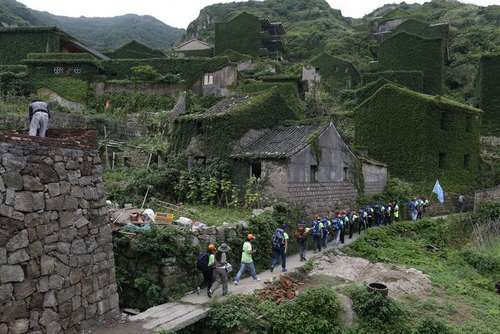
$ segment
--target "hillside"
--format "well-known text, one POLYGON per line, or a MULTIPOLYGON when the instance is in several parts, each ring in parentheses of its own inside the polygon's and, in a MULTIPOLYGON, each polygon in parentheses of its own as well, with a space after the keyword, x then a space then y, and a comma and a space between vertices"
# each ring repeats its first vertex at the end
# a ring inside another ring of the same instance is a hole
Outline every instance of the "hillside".
POLYGON ((132 14, 107 18, 94 18, 80 17, 76 18, 70 17, 58 16, 45 12, 35 11, 14 0, 0 0, 0 25, 12 25, 27 26, 32 25, 57 26, 78 38, 87 44, 95 48, 102 50, 114 49, 132 40, 136 40, 152 48, 169 48, 184 34, 184 30, 171 27, 151 16, 140 16, 132 14))
POLYGON ((188 26, 186 38, 195 37, 213 41, 214 23, 226 20, 238 12, 245 11, 269 17, 273 20, 283 22, 287 30, 288 38, 288 58, 297 61, 307 59, 324 49, 352 61, 362 70, 373 57, 369 48, 377 44, 369 32, 369 25, 374 18, 415 17, 431 23, 440 22, 449 22, 451 26, 450 64, 446 78, 448 94, 458 99, 472 102, 474 81, 477 70, 477 60, 482 53, 500 50, 500 6, 482 7, 463 3, 453 0, 434 0, 423 5, 406 3, 386 5, 376 10, 362 19, 352 19, 343 17, 340 11, 331 8, 325 0, 308 1, 304 0, 268 0, 261 2, 238 2, 208 6, 201 10, 199 17, 188 26))

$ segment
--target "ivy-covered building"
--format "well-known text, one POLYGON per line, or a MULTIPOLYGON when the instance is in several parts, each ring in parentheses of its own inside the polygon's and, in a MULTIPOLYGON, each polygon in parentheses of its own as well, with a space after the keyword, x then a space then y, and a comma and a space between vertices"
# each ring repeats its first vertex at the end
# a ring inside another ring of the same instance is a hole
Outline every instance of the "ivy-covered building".
POLYGON ((282 24, 278 22, 272 22, 266 18, 260 18, 247 12, 243 12, 228 21, 215 24, 215 55, 223 55, 228 50, 233 50, 243 54, 255 56, 272 56, 278 58, 285 52, 284 37, 286 33, 282 24))
POLYGON ((182 43, 173 49, 175 56, 180 58, 191 57, 210 57, 214 56, 214 47, 207 43, 203 41, 196 39, 192 39, 182 43))
POLYGON ((203 113, 182 116, 175 119, 171 133, 171 150, 173 154, 185 154, 192 160, 218 158, 228 158, 231 153, 232 146, 250 129, 262 129, 277 126, 287 120, 295 120, 300 117, 298 109, 290 97, 282 93, 279 88, 273 88, 262 94, 237 96, 224 99, 203 113))
POLYGON ((500 54, 482 55, 480 62, 479 85, 479 106, 484 111, 482 127, 484 134, 500 137, 500 54))
POLYGON ((301 125, 249 131, 243 136, 235 147, 232 155, 238 172, 236 182, 243 185, 249 177, 255 177, 262 180, 265 194, 270 197, 288 200, 305 206, 311 214, 325 214, 334 209, 341 209, 352 205, 365 188, 372 194, 383 191, 387 178, 387 173, 385 165, 365 160, 361 161, 350 149, 345 143, 333 124, 323 125, 301 125))
POLYGON ((344 89, 352 89, 359 85, 361 81, 361 75, 352 63, 338 57, 323 52, 309 61, 309 65, 304 67, 303 74, 303 80, 308 83, 309 88, 316 85, 320 82, 322 86, 332 92, 344 89))
POLYGON ((362 76, 362 82, 363 86, 376 82, 382 79, 404 86, 414 91, 419 92, 423 92, 423 86, 424 74, 420 71, 385 71, 381 72, 364 73, 362 76))
POLYGON ((379 64, 382 71, 420 71, 423 75, 423 89, 424 93, 434 95, 441 95, 443 91, 445 62, 444 43, 443 38, 428 38, 408 33, 403 31, 395 34, 382 42, 378 52, 379 64))
POLYGON ((104 60, 110 59, 107 56, 89 47, 63 31, 55 27, 5 27, 0 29, 0 65, 19 64, 22 60, 26 59, 29 53, 86 53, 91 55, 97 59, 104 60))
POLYGON ((480 138, 480 124, 481 110, 440 97, 435 97, 419 93, 388 83, 355 109, 355 142, 357 146, 367 149, 370 156, 387 164, 391 175, 413 181, 434 181, 439 178, 445 185, 450 184, 465 186, 474 182, 479 168, 480 138))
POLYGON ((96 74, 102 74, 102 67, 97 59, 93 55, 86 53, 30 53, 25 60, 21 61, 28 66, 30 75, 55 76, 71 76, 84 78, 87 80, 91 80, 96 74))
POLYGON ((123 45, 117 49, 112 52, 106 53, 106 55, 113 59, 136 59, 159 58, 164 58, 165 54, 160 50, 156 50, 149 47, 135 40, 133 40, 123 45))

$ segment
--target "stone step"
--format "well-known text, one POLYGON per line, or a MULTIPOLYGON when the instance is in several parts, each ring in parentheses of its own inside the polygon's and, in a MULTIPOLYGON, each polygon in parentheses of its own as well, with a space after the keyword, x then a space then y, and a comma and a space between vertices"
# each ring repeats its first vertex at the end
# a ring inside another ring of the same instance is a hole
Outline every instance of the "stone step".
POLYGON ((130 318, 130 321, 143 321, 143 329, 151 331, 152 330, 159 330, 161 329, 174 332, 187 327, 195 323, 204 318, 208 315, 209 308, 201 305, 196 305, 180 303, 169 303, 151 308, 137 315, 130 318))

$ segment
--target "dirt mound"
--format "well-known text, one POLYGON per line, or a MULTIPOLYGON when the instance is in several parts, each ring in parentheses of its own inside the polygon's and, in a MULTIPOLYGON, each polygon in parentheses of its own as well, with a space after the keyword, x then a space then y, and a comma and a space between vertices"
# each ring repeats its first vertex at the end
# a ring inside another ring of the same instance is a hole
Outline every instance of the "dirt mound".
POLYGON ((281 303, 285 301, 294 299, 298 294, 299 286, 304 284, 288 276, 282 275, 278 282, 266 282, 266 288, 256 291, 257 297, 262 300, 272 300, 278 303, 281 303))
POLYGON ((325 255, 317 260, 311 275, 320 274, 340 278, 349 281, 361 283, 369 283, 376 282, 383 283, 388 286, 390 295, 396 297, 407 294, 419 296, 425 296, 432 288, 432 284, 428 276, 421 272, 415 269, 409 269, 397 266, 380 263, 372 263, 365 259, 345 256, 325 255))

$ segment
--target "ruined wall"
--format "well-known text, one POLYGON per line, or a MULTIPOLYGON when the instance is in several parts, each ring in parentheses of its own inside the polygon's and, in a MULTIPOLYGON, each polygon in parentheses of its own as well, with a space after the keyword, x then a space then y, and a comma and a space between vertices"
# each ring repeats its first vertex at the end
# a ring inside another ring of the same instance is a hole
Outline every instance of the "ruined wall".
POLYGON ((168 96, 175 97, 181 92, 186 90, 186 86, 183 84, 173 84, 150 82, 136 82, 138 83, 124 81, 126 82, 103 82, 95 83, 95 96, 102 96, 108 93, 124 92, 128 92, 132 93, 141 92, 147 94, 153 94, 164 95, 168 96))
POLYGON ((387 183, 388 178, 387 167, 385 166, 372 164, 364 162, 362 166, 363 177, 364 181, 364 196, 372 196, 383 192, 387 183))
POLYGON ((475 194, 474 201, 474 209, 477 209, 481 203, 500 203, 500 185, 497 185, 496 187, 476 192, 475 194))
POLYGON ((96 140, 94 131, 75 132, 60 130, 52 133, 61 137, 43 139, 17 135, 0 135, 1 162, 0 167, 0 333, 79 333, 97 320, 114 316, 118 313, 118 299, 110 225, 108 224, 101 164, 95 146, 96 140))

